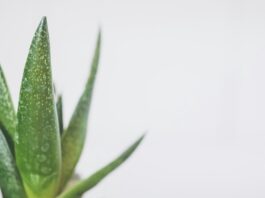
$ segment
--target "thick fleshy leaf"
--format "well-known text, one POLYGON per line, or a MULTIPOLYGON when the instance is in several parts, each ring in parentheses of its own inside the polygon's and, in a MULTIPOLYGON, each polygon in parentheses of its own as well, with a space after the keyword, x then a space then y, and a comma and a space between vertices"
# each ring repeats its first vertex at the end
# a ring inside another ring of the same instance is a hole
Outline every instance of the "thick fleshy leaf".
POLYGON ((16 128, 17 124, 17 119, 16 115, 12 101, 10 94, 5 78, 3 71, 0 64, 0 127, 4 133, 5 136, 8 142, 11 149, 12 151, 13 149, 13 141, 15 137, 16 128))
POLYGON ((75 198, 81 195, 94 187, 103 179, 127 160, 140 144, 144 137, 143 135, 141 138, 140 138, 131 146, 117 158, 113 161, 98 171, 88 178, 82 181, 81 181, 72 187, 71 189, 67 190, 57 197, 58 198, 75 198))
POLYGON ((24 198, 26 197, 21 179, 17 171, 16 165, 6 140, 1 130, 0 131, 0 187, 4 198, 24 198))
POLYGON ((99 33, 96 47, 92 63, 90 72, 90 76, 86 84, 85 90, 81 96, 73 114, 69 124, 62 138, 62 169, 61 186, 61 190, 72 175, 75 167, 80 157, 84 144, 86 135, 87 127, 87 123, 88 117, 91 101, 94 84, 96 77, 98 67, 100 52, 101 35, 99 33))
POLYGON ((57 192, 60 177, 61 167, 61 148, 57 113, 53 90, 52 76, 50 60, 50 49, 47 22, 45 16, 41 21, 39 25, 32 41, 24 72, 20 93, 18 113, 18 136, 15 145, 17 165, 21 174, 24 185, 29 198, 46 198, 53 197, 57 192))
POLYGON ((59 126, 60 134, 62 135, 64 130, 63 117, 63 104, 62 95, 59 95, 57 99, 57 103, 56 103, 58 118, 59 126))

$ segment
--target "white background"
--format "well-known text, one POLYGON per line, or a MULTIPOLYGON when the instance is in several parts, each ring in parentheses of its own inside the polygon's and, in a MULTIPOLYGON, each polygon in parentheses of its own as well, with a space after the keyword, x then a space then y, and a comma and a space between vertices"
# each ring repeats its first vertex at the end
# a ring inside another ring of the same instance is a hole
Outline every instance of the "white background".
POLYGON ((63 93, 65 109, 65 123, 69 119, 87 78, 98 27, 103 29, 103 50, 90 119, 89 130, 86 147, 77 170, 84 178, 112 159, 136 139, 140 135, 147 130, 149 135, 139 149, 128 162, 85 196, 93 198, 259 198, 265 197, 265 37, 265 2, 261 0, 141 0, 60 0, 32 0, 14 1, 0 0, 0 58, 15 102, 17 105, 21 77, 31 39, 41 17, 45 15, 48 17, 52 55, 53 73, 59 92, 63 93))

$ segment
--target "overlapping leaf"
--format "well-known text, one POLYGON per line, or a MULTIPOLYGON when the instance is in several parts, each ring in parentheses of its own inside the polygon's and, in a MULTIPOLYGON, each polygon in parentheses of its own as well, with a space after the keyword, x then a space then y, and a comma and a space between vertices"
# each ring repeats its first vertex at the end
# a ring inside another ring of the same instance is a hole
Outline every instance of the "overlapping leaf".
POLYGON ((16 167, 15 161, 7 143, 7 142, 1 130, 0 131, 0 187, 4 197, 7 198, 26 198, 22 182, 21 181, 19 174, 16 167))
POLYGON ((50 60, 49 38, 46 18, 43 18, 36 32, 32 42, 24 71, 21 88, 20 95, 18 113, 18 139, 15 146, 17 164, 22 177, 25 188, 29 198, 47 198, 54 197, 58 187, 61 168, 61 150, 59 132, 58 120, 54 98, 52 79, 50 60))
POLYGON ((16 115, 12 101, 7 84, 5 78, 5 77, 0 64, 0 127, 4 133, 5 136, 8 142, 11 149, 13 150, 13 141, 15 138, 15 136, 17 121, 16 115))
POLYGON ((56 105, 57 109, 58 118, 59 126, 59 130, 61 135, 63 135, 64 130, 63 115, 63 104, 62 95, 59 95, 57 101, 56 105))
POLYGON ((103 179, 122 164, 129 158, 143 140, 144 136, 142 136, 131 146, 117 158, 113 161, 98 171, 88 178, 83 181, 81 181, 75 185, 70 189, 66 191, 56 198, 75 198, 81 195, 87 191, 94 187, 103 179))
POLYGON ((80 157, 84 144, 86 135, 87 127, 87 123, 90 106, 91 102, 92 94, 97 72, 99 60, 100 52, 101 35, 99 33, 90 72, 90 76, 88 80, 84 91, 80 98, 78 103, 73 114, 68 127, 65 132, 62 138, 62 170, 61 187, 62 189, 73 173, 75 167, 80 157))

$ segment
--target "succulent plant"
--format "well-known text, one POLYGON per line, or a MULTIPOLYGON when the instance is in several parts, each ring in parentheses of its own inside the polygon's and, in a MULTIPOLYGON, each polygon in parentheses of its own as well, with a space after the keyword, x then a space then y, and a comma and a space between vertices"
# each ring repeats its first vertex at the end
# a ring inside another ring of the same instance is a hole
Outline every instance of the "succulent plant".
POLYGON ((43 17, 36 31, 31 44, 23 75, 18 107, 18 112, 15 111, 5 78, 0 65, 0 186, 2 194, 4 198, 76 198, 82 196, 82 194, 96 186, 99 182, 129 158, 144 138, 144 134, 126 150, 114 160, 86 179, 80 180, 67 189, 65 187, 74 175, 74 171, 83 149, 87 130, 87 123, 93 90, 98 68, 100 54, 101 34, 99 32, 95 50, 91 66, 90 74, 85 87, 67 127, 64 129, 63 114, 62 97, 58 95, 56 99, 52 77, 50 57, 50 51, 48 30, 46 17, 43 17))

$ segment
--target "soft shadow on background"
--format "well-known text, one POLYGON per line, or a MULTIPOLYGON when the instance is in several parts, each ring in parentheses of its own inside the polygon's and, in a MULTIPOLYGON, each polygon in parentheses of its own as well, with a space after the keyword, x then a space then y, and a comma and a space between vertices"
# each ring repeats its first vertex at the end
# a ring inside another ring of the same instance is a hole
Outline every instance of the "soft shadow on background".
POLYGON ((87 176, 113 158, 145 130, 149 131, 147 138, 140 148, 126 164, 92 191, 86 194, 86 197, 105 198, 147 198, 177 198, 260 198, 265 196, 265 37, 265 2, 256 0, 190 0, 184 1, 152 0, 98 0, 44 1, 36 0, 14 1, 0 0, 0 60, 2 64, 14 98, 17 104, 22 73, 32 36, 39 21, 44 14, 48 17, 51 45, 53 73, 59 92, 63 92, 66 118, 67 122, 70 116, 84 85, 87 75, 98 28, 103 29, 103 49, 99 75, 93 101, 86 147, 77 170, 83 176, 87 176))

